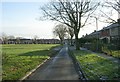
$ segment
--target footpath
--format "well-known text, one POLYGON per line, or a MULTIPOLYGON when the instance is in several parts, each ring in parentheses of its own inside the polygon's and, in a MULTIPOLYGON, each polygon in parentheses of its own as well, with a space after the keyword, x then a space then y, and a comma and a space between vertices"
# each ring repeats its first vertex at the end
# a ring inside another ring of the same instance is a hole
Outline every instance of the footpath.
POLYGON ((79 78, 79 77, 74 67, 74 65, 71 58, 68 53, 68 47, 66 44, 55 57, 51 59, 40 67, 33 73, 27 78, 24 80, 78 80, 79 78))

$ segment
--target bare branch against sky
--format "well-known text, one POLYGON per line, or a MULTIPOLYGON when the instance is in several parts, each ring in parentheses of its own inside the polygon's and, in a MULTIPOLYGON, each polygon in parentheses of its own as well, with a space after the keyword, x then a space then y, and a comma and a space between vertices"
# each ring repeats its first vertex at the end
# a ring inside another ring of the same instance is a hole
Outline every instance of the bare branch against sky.
POLYGON ((90 17, 90 15, 92 15, 99 5, 99 1, 98 4, 96 1, 94 4, 92 0, 78 0, 80 1, 76 0, 72 1, 73 2, 66 0, 59 0, 56 2, 51 2, 45 5, 41 8, 43 12, 43 18, 49 19, 52 20, 62 23, 74 29, 75 39, 76 47, 77 51, 79 48, 79 44, 78 35, 80 31, 81 28, 85 26, 88 21, 88 20, 90 17), (84 23, 83 21, 84 19, 84 23))
MULTIPOLYGON (((39 38, 53 38, 52 30, 56 22, 53 22, 49 20, 43 21, 39 21, 35 19, 39 19, 39 18, 42 13, 40 9, 39 8, 48 2, 52 1, 50 0, 19 0, 1 0, 0 5, 0 12, 3 12, 1 13, 0 14, 0 22, 2 26, 0 26, 0 37, 2 32, 6 33, 9 37, 9 35, 12 35, 16 37, 20 37, 31 38, 35 35, 39 36, 39 38)), ((79 34, 79 38, 83 35, 88 34, 92 32, 96 29, 95 20, 96 19, 92 18, 87 21, 91 23, 87 23, 87 27, 86 25, 85 28, 81 28, 81 32, 79 34)), ((100 15, 99 13, 101 9, 105 13, 110 11, 110 9, 106 8, 99 7, 96 11, 95 14, 96 12, 98 16, 100 15)), ((106 26, 108 25, 102 22, 98 21, 98 29, 102 29, 105 25, 106 26)), ((113 16, 112 14, 111 18, 117 19, 117 13, 113 11, 113 16)), ((94 3, 94 1, 96 2, 101 1, 99 2, 104 2, 104 0, 93 0, 94 3)), ((81 21, 83 25, 84 26, 85 19, 81 19, 81 21)), ((104 19, 106 18, 100 17, 100 19, 104 19)), ((69 18, 65 19, 68 20, 68 19, 69 18)))

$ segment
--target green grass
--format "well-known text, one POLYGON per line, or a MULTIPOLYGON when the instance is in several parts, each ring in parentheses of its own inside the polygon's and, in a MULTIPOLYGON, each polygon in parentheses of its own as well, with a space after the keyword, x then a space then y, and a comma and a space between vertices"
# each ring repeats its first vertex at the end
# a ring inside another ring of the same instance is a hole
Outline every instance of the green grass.
POLYGON ((120 50, 116 50, 112 51, 112 54, 111 54, 113 57, 120 58, 120 50))
POLYGON ((41 63, 46 59, 50 57, 51 53, 51 48, 56 46, 60 46, 57 44, 15 44, 17 45, 13 44, 8 44, 6 45, 2 45, 2 60, 3 74, 2 79, 5 80, 17 80, 24 76, 25 74, 34 68, 41 63))
POLYGON ((120 58, 120 50, 108 50, 103 52, 107 53, 107 55, 110 55, 117 58, 120 58))
POLYGON ((112 79, 116 79, 120 78, 120 73, 119 69, 120 65, 118 63, 112 62, 109 60, 97 55, 86 51, 81 50, 79 51, 74 51, 74 55, 75 55, 77 60, 79 61, 81 66, 83 70, 86 74, 87 75, 86 77, 91 80, 97 80, 98 78, 98 81, 101 77, 104 78, 112 80, 112 79))
POLYGON ((107 53, 105 54, 110 55, 117 58, 120 58, 120 50, 111 50, 106 47, 103 47, 102 50, 102 52, 107 53))

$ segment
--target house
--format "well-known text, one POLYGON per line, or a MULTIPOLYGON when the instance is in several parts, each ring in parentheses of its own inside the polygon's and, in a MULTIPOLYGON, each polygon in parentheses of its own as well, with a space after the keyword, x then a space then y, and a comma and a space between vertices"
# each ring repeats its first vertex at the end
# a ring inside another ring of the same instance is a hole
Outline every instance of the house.
POLYGON ((99 39, 100 37, 100 31, 93 30, 95 31, 93 32, 92 33, 88 35, 86 34, 87 35, 83 37, 85 38, 91 39, 94 38, 99 39))
POLYGON ((110 43, 115 41, 115 39, 119 39, 120 37, 120 33, 119 35, 120 31, 120 25, 118 23, 114 23, 102 29, 100 33, 100 39, 104 41, 106 43, 110 43))
POLYGON ((110 32, 110 42, 116 44, 116 43, 119 44, 118 42, 120 41, 120 26, 117 22, 115 25, 114 23, 112 27, 111 25, 110 32))
POLYGON ((17 44, 16 39, 8 39, 8 44, 16 44, 16 42, 17 44))
MULTIPOLYGON (((29 39, 8 39, 7 42, 9 44, 59 44, 60 42, 60 40, 56 39, 35 39, 37 40, 29 39)), ((1 39, 1 45, 3 43, 4 45, 4 43, 1 39)))
POLYGON ((109 43, 120 44, 119 41, 120 43, 120 19, 118 19, 118 22, 112 24, 106 27, 105 27, 101 30, 92 32, 91 34, 84 36, 84 38, 89 38, 87 39, 95 38, 99 38, 102 42, 107 43, 109 43))
POLYGON ((110 43, 110 29, 108 27, 104 27, 100 32, 100 39, 105 43, 110 43))
POLYGON ((30 39, 20 39, 20 44, 32 44, 32 40, 30 39))
POLYGON ((31 44, 32 42, 32 40, 30 39, 8 39, 8 44, 31 44))
POLYGON ((35 41, 39 44, 59 44, 60 42, 60 40, 56 39, 38 39, 35 41))

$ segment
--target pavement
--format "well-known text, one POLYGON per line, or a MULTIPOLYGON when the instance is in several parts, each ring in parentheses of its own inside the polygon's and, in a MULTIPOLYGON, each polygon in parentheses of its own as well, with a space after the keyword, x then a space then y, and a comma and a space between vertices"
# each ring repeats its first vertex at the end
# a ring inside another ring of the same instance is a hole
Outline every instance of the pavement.
POLYGON ((68 53, 68 46, 66 45, 65 44, 58 54, 54 57, 50 58, 50 60, 49 60, 44 64, 40 67, 33 73, 27 78, 24 80, 78 80, 79 78, 79 76, 74 67, 73 61, 72 60, 68 53))

